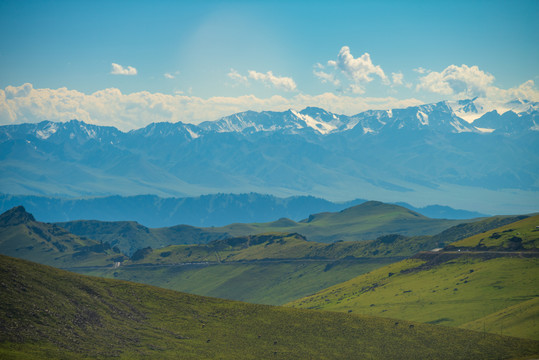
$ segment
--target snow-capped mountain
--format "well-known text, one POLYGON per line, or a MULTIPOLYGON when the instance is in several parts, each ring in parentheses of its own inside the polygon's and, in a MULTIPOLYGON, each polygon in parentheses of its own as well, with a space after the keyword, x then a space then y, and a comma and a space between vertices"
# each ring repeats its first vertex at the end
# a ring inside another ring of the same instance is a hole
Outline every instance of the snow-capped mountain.
MULTIPOLYGON (((290 110, 283 112, 272 112, 268 111, 260 112, 247 111, 222 118, 216 121, 209 121, 199 124, 201 129, 211 132, 232 132, 248 134, 259 132, 280 132, 294 134, 309 132, 320 135, 325 135, 348 131, 354 129, 356 133, 375 134, 390 130, 425 130, 456 133, 469 132, 490 132, 496 128, 484 128, 485 123, 477 124, 473 122, 489 112, 496 111, 501 115, 507 112, 519 113, 519 117, 534 116, 539 109, 538 103, 518 100, 503 104, 486 103, 482 100, 476 98, 467 100, 453 101, 443 101, 438 103, 391 110, 370 110, 351 116, 334 114, 322 109, 314 107, 309 107, 301 111, 290 110)), ((508 129, 509 124, 500 123, 496 125, 503 127, 504 131, 508 129)))
POLYGON ((459 189, 468 202, 483 191, 500 193, 500 189, 519 190, 519 204, 533 201, 539 182, 539 123, 537 103, 522 100, 509 103, 495 109, 478 98, 454 102, 445 101, 400 109, 367 111, 351 116, 335 114, 319 108, 309 107, 300 111, 264 112, 247 111, 197 125, 182 123, 154 123, 140 129, 124 132, 112 127, 97 126, 74 120, 64 123, 45 121, 35 124, 0 126, 0 191, 4 193, 80 196, 121 194, 125 195, 150 194, 165 196, 181 196, 225 192, 247 192, 270 193, 277 195, 306 194, 333 199, 372 198, 390 201, 398 200, 412 202, 414 194, 430 193, 429 203, 443 203, 462 208, 478 208, 450 202, 435 197, 447 193, 444 189, 459 189))
POLYGON ((225 117, 215 121, 201 122, 200 127, 205 130, 216 132, 236 132, 243 133, 266 132, 281 132, 293 134, 303 131, 313 132, 319 134, 325 135, 334 132, 343 130, 349 122, 349 117, 330 113, 322 109, 316 108, 307 108, 299 112, 294 110, 290 110, 283 112, 274 112, 266 111, 258 113, 251 111, 244 112, 225 117))
POLYGON ((123 133, 114 127, 93 125, 77 120, 72 120, 68 122, 61 123, 50 121, 44 121, 34 124, 9 125, 0 127, 0 139, 3 141, 9 139, 37 139, 54 143, 63 142, 68 139, 73 142, 84 143, 91 140, 99 142, 109 142, 116 143, 123 133))

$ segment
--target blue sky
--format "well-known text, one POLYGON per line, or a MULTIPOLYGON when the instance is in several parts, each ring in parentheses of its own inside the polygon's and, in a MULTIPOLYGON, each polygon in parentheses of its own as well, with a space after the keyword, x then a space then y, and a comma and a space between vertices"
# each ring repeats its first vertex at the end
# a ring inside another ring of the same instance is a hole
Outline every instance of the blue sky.
POLYGON ((539 79, 539 1, 179 1, 10 1, 0 0, 0 89, 0 123, 34 122, 46 119, 63 121, 75 117, 97 123, 109 122, 125 129, 141 126, 150 121, 199 122, 243 110, 276 110, 307 105, 327 107, 336 112, 351 114, 370 108, 397 107, 454 98, 478 96, 506 99, 513 97, 536 98, 539 79), (115 120, 120 110, 110 105, 118 102, 139 108, 144 119, 133 116, 115 120))

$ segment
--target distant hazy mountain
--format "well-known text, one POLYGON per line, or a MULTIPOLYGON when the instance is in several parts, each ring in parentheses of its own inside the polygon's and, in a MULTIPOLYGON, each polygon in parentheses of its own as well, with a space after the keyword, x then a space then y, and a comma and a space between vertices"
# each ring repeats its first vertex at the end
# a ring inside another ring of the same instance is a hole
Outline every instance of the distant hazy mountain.
MULTIPOLYGON (((339 211, 366 201, 361 199, 339 203, 332 202, 310 196, 298 196, 283 198, 261 194, 252 193, 248 194, 218 194, 184 198, 162 198, 152 195, 144 195, 128 197, 115 196, 95 198, 66 199, 37 196, 24 196, 0 195, 0 213, 21 204, 40 219, 49 222, 58 222, 78 220, 123 221, 134 221, 149 227, 162 227, 183 224, 206 227, 211 226, 221 226, 233 223, 267 222, 282 218, 287 218, 297 221, 307 218, 310 214, 339 211)), ((432 218, 461 219, 470 219, 487 215, 464 210, 458 210, 443 206, 435 205, 419 208, 403 203, 398 204, 432 218)))
POLYGON ((488 212, 530 212, 536 210, 538 183, 539 145, 538 104, 520 100, 495 108, 476 99, 456 102, 443 102, 387 111, 371 110, 352 116, 333 114, 318 108, 307 108, 301 111, 269 112, 245 112, 197 125, 180 123, 159 123, 125 133, 114 128, 91 125, 75 120, 64 123, 46 121, 36 124, 0 126, 0 188, 3 193, 68 197, 153 194, 161 196, 196 196, 201 194, 258 192, 283 196, 310 195, 332 199, 364 198, 412 202, 419 195, 433 203, 488 212))

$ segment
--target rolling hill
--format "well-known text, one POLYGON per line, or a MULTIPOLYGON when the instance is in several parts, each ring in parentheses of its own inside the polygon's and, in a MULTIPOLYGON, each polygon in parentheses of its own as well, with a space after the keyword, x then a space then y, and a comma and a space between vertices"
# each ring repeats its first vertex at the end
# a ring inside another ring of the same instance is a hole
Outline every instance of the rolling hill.
POLYGON ((330 244, 308 241, 299 234, 270 233, 217 240, 202 245, 173 245, 158 249, 145 248, 138 251, 118 269, 102 268, 72 268, 71 270, 82 273, 112 278, 118 278, 155 285, 166 288, 198 294, 265 304, 280 305, 311 294, 415 254, 419 251, 432 249, 494 227, 516 221, 526 216, 511 217, 494 217, 452 227, 435 236, 408 237, 400 235, 386 235, 370 241, 335 242, 330 244))
POLYGON ((6 255, 22 258, 57 267, 82 266, 111 266, 116 262, 120 262, 127 259, 126 255, 121 254, 119 249, 106 242, 102 242, 74 235, 57 225, 39 222, 21 206, 12 209, 0 215, 0 253, 6 255))
POLYGON ((379 316, 478 329, 486 331, 530 338, 539 340, 539 313, 536 300, 539 296, 539 253, 535 244, 539 236, 535 229, 539 221, 538 215, 451 244, 444 251, 420 253, 409 259, 380 268, 324 290, 311 296, 291 302, 289 306, 368 314, 379 316), (499 247, 499 238, 492 240, 492 234, 504 234, 510 238, 518 233, 525 238, 516 249, 511 242, 501 241, 509 246, 499 247), (494 248, 476 248, 481 239, 491 239, 494 248))
POLYGON ((510 250, 515 251, 537 249, 539 248, 539 214, 498 228, 457 241, 447 246, 447 250, 496 250, 505 251, 510 250))
POLYGON ((125 261, 120 268, 70 268, 76 272, 104 277, 124 279, 197 294, 264 304, 278 305, 307 295, 374 269, 399 260, 404 257, 364 257, 366 242, 357 242, 326 244, 306 241, 300 234, 284 234, 274 233, 219 240, 203 245, 175 245, 154 250, 147 248, 135 252, 129 261, 125 261))
POLYGON ((284 218, 269 223, 237 223, 219 227, 202 228, 185 225, 181 225, 165 228, 150 229, 134 222, 107 222, 82 220, 69 222, 55 223, 59 226, 75 234, 106 242, 118 247, 126 254, 131 255, 139 248, 148 247, 157 248, 174 244, 203 244, 213 240, 257 234, 277 232, 282 233, 298 233, 304 236, 310 241, 330 243, 341 240, 346 241, 373 240, 380 236, 397 233, 405 236, 426 235, 434 235, 448 228, 472 220, 458 220, 432 219, 400 206, 370 201, 336 212, 328 212, 311 215, 306 219, 298 222, 284 218))
POLYGON ((423 358, 450 359, 471 359, 526 358, 539 354, 539 342, 448 327, 392 320, 361 315, 291 309, 235 302, 186 294, 134 283, 83 276, 18 259, 0 256, 0 357, 15 359, 70 358, 103 358, 137 359, 146 358, 177 359, 180 353, 183 359, 252 359, 269 358, 284 359, 327 358, 414 359, 423 358))
MULTIPOLYGON (((335 242, 330 244, 308 241, 299 234, 274 233, 213 240, 206 244, 174 245, 163 247, 171 239, 187 239, 188 230, 193 231, 193 236, 201 236, 200 229, 184 226, 160 229, 149 229, 133 222, 117 222, 113 223, 85 221, 71 223, 72 227, 90 225, 90 229, 98 229, 103 236, 100 242, 70 234, 58 225, 36 222, 32 215, 18 207, 2 215, 2 219, 12 219, 0 227, 1 243, 0 250, 5 254, 28 259, 85 274, 136 281, 166 288, 198 294, 265 304, 280 305, 311 294, 412 255, 419 251, 431 249, 493 227, 514 221, 523 217, 496 217, 457 225, 435 236, 408 237, 400 235, 385 235, 370 241, 335 242), (109 242, 118 243, 119 236, 132 246, 133 252, 130 259, 118 252, 116 247, 110 248, 109 242), (36 229, 43 229, 40 236, 35 234, 36 229), (113 266, 114 262, 121 262, 121 267, 113 266), (175 229, 182 237, 176 236, 175 229), (144 247, 135 251, 138 246, 144 247)), ((340 217, 333 214, 321 214, 319 218, 340 217)))

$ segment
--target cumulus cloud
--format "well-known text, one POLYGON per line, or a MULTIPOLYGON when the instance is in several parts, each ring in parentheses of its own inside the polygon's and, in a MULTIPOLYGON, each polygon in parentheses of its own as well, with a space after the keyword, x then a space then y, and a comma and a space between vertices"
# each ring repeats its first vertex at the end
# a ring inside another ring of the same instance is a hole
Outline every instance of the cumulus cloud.
POLYGON ((256 81, 260 81, 264 83, 286 91, 292 91, 296 90, 296 85, 293 79, 289 77, 285 77, 275 76, 270 70, 266 73, 262 73, 252 70, 248 70, 249 78, 250 78, 256 81))
POLYGON ((348 46, 343 46, 339 52, 336 60, 328 60, 327 67, 317 63, 313 72, 323 83, 331 83, 336 86, 339 86, 344 82, 338 79, 340 74, 346 80, 346 84, 341 87, 340 91, 346 91, 361 94, 365 92, 364 88, 366 84, 374 80, 373 76, 379 77, 383 84, 390 85, 391 83, 381 67, 373 64, 369 53, 365 53, 358 58, 354 58, 348 46))
POLYGON ((488 88, 486 92, 487 93, 486 97, 492 99, 497 99, 505 102, 510 101, 516 99, 524 99, 532 101, 539 102, 539 92, 536 88, 533 80, 529 80, 516 87, 508 89, 501 89, 493 86, 488 88))
POLYGON ((30 83, 16 87, 11 85, 0 91, 0 124, 7 124, 37 122, 45 120, 64 121, 75 119, 94 124, 114 126, 124 131, 142 127, 154 122, 176 122, 199 123, 203 121, 220 119, 220 117, 247 110, 262 111, 266 110, 283 111, 291 108, 300 110, 308 106, 317 106, 339 114, 353 115, 368 109, 390 109, 418 105, 423 103, 416 99, 399 100, 391 97, 381 98, 346 96, 327 93, 316 95, 297 94, 290 98, 276 95, 268 98, 259 98, 253 95, 234 97, 219 97, 203 98, 178 94, 171 95, 159 93, 141 92, 126 94, 115 88, 105 89, 89 94, 65 88, 53 89, 34 89, 30 83))
POLYGON ((165 78, 170 79, 174 79, 175 77, 175 76, 169 73, 165 73, 164 76, 165 78))
POLYGON ((412 70, 420 74, 424 74, 430 71, 428 71, 428 70, 422 67, 419 67, 412 70))
POLYGON ((529 80, 516 87, 506 89, 502 89, 493 85, 495 78, 493 75, 482 70, 477 66, 468 66, 464 64, 460 66, 451 65, 440 72, 425 70, 421 72, 416 69, 414 71, 427 74, 419 78, 419 82, 416 86, 416 90, 426 90, 433 93, 437 93, 452 98, 464 98, 479 97, 492 103, 496 103, 501 104, 519 98, 537 102, 539 99, 539 93, 533 80, 529 80))
POLYGON ((476 66, 468 66, 464 64, 460 66, 454 65, 449 66, 441 72, 432 71, 419 79, 419 83, 417 86, 417 90, 423 89, 428 91, 445 95, 451 95, 455 94, 469 97, 480 96, 485 96, 489 88, 491 87, 494 80, 494 76, 481 70, 476 66))
POLYGON ((137 75, 137 69, 131 66, 128 66, 125 68, 121 65, 114 63, 112 63, 112 65, 111 74, 116 75, 137 75))
POLYGON ((371 82, 373 79, 371 75, 377 75, 384 81, 388 79, 381 67, 372 63, 369 53, 365 53, 361 56, 357 58, 353 57, 348 46, 343 46, 338 55, 338 59, 328 61, 328 65, 333 66, 339 69, 344 73, 351 78, 358 84, 371 82))

